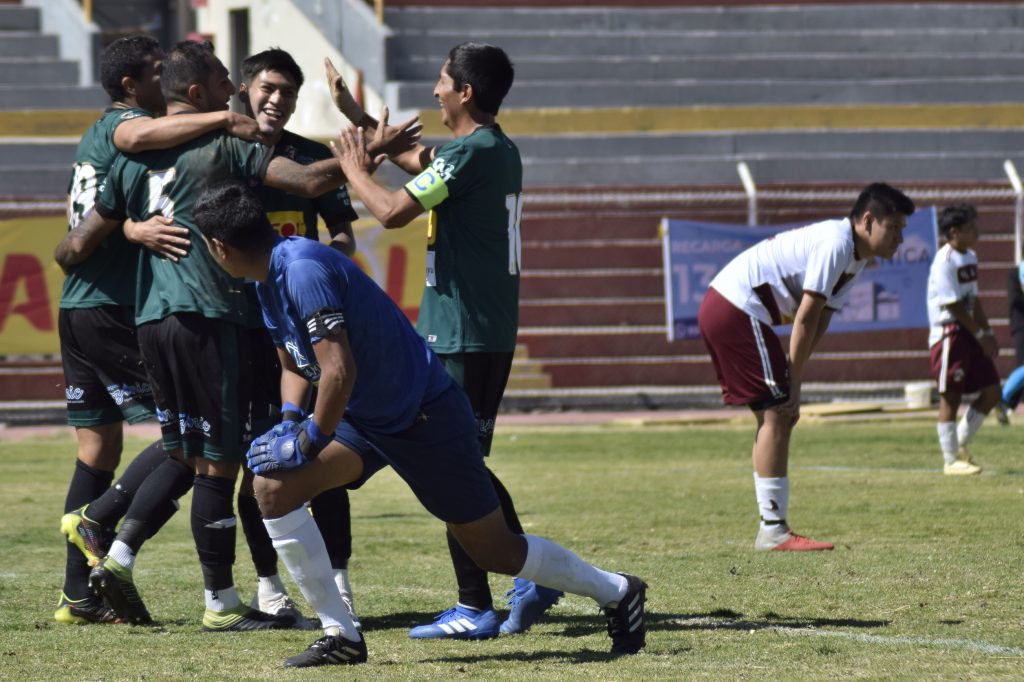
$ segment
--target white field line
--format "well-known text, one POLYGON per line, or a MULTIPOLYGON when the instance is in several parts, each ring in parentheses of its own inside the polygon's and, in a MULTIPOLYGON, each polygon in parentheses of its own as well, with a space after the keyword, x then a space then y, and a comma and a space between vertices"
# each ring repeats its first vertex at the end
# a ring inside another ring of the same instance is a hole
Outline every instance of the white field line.
MULTIPOLYGON (((806 471, 838 472, 873 473, 893 473, 916 474, 939 474, 943 471, 940 467, 932 468, 908 468, 886 467, 857 467, 833 465, 814 465, 810 466, 799 466, 794 468, 806 471)), ((1020 476, 1024 474, 1011 470, 998 471, 994 469, 985 468, 980 475, 985 476, 999 475, 1004 476, 1020 476)))
POLYGON ((976 651, 985 654, 1024 657, 1024 648, 1000 645, 978 640, 940 637, 936 638, 917 636, 889 636, 837 630, 824 630, 811 627, 790 627, 753 622, 739 621, 723 621, 705 617, 672 619, 673 623, 682 625, 703 624, 722 629, 756 631, 769 631, 786 635, 838 638, 885 646, 917 646, 976 651))

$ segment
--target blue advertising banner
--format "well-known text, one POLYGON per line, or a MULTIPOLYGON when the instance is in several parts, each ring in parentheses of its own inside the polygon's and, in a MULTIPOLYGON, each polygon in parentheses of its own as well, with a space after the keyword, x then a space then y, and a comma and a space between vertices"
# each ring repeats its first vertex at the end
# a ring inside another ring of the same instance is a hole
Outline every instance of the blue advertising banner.
MULTIPOLYGON (((930 265, 937 250, 936 209, 930 207, 916 211, 909 219, 904 232, 904 241, 891 261, 877 259, 868 265, 857 279, 847 305, 833 317, 828 331, 841 332, 928 327, 926 306, 927 282, 930 265)), ((698 309, 709 284, 719 270, 741 252, 760 241, 774 235, 807 224, 761 227, 663 219, 662 226, 668 340, 700 338, 697 322, 698 309)))

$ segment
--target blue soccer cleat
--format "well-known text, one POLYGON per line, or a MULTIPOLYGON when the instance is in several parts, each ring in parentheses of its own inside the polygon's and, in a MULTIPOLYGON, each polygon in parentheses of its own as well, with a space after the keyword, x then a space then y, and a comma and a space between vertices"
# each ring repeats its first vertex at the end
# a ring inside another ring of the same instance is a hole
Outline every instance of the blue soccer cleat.
POLYGON ((511 607, 508 619, 503 622, 500 627, 500 633, 505 635, 525 633, 550 607, 557 603, 564 593, 560 591, 537 585, 533 582, 525 579, 515 578, 513 588, 506 593, 508 605, 511 607))
POLYGON ((409 637, 415 639, 440 639, 444 638, 481 640, 498 637, 499 631, 499 625, 497 615, 493 609, 480 610, 458 604, 453 608, 438 615, 432 624, 419 626, 412 628, 409 633, 409 637))

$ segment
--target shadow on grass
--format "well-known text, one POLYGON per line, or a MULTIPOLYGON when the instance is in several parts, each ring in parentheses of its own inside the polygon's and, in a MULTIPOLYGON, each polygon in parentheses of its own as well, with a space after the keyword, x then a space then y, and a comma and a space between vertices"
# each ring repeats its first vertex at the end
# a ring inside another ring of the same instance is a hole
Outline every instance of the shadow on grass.
MULTIPOLYGON (((614 661, 620 659, 628 659, 628 656, 613 654, 607 651, 587 650, 567 652, 551 651, 522 651, 464 656, 447 656, 430 659, 422 659, 421 662, 430 663, 458 663, 473 664, 485 661, 508 661, 516 663, 554 661, 561 663, 567 662, 576 664, 581 663, 597 663, 614 661)), ((673 655, 686 653, 693 650, 693 647, 684 646, 675 648, 669 651, 659 650, 659 655, 673 655)), ((524 639, 524 649, 529 647, 528 640, 524 639)))
POLYGON ((648 629, 681 630, 721 630, 726 629, 739 630, 774 629, 801 629, 835 627, 848 628, 881 628, 891 625, 891 620, 870 620, 847 618, 813 618, 781 615, 773 612, 768 612, 756 618, 748 618, 744 614, 727 609, 719 609, 705 613, 683 614, 648 614, 648 629))

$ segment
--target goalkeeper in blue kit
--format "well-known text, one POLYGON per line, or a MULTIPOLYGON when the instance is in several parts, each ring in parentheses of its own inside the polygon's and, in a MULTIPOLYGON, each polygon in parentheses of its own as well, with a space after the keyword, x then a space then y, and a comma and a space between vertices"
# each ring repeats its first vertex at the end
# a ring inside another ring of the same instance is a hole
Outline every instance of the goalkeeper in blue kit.
POLYGON ((281 384, 286 420, 252 442, 246 461, 255 474, 255 493, 274 547, 322 622, 325 636, 285 662, 286 667, 365 663, 368 650, 336 588, 324 541, 303 503, 324 490, 342 485, 355 489, 384 466, 391 466, 407 483, 425 508, 445 523, 472 559, 484 570, 522 577, 556 589, 591 597, 605 610, 613 654, 636 654, 645 644, 645 583, 637 577, 600 570, 554 542, 528 534, 517 535, 509 531, 481 454, 475 419, 466 396, 401 311, 354 262, 329 247, 307 239, 278 237, 258 199, 242 182, 231 180, 205 190, 193 212, 213 259, 232 276, 255 280, 264 320, 277 349, 286 375, 281 384), (298 407, 311 383, 318 384, 317 402, 308 416, 298 407))

